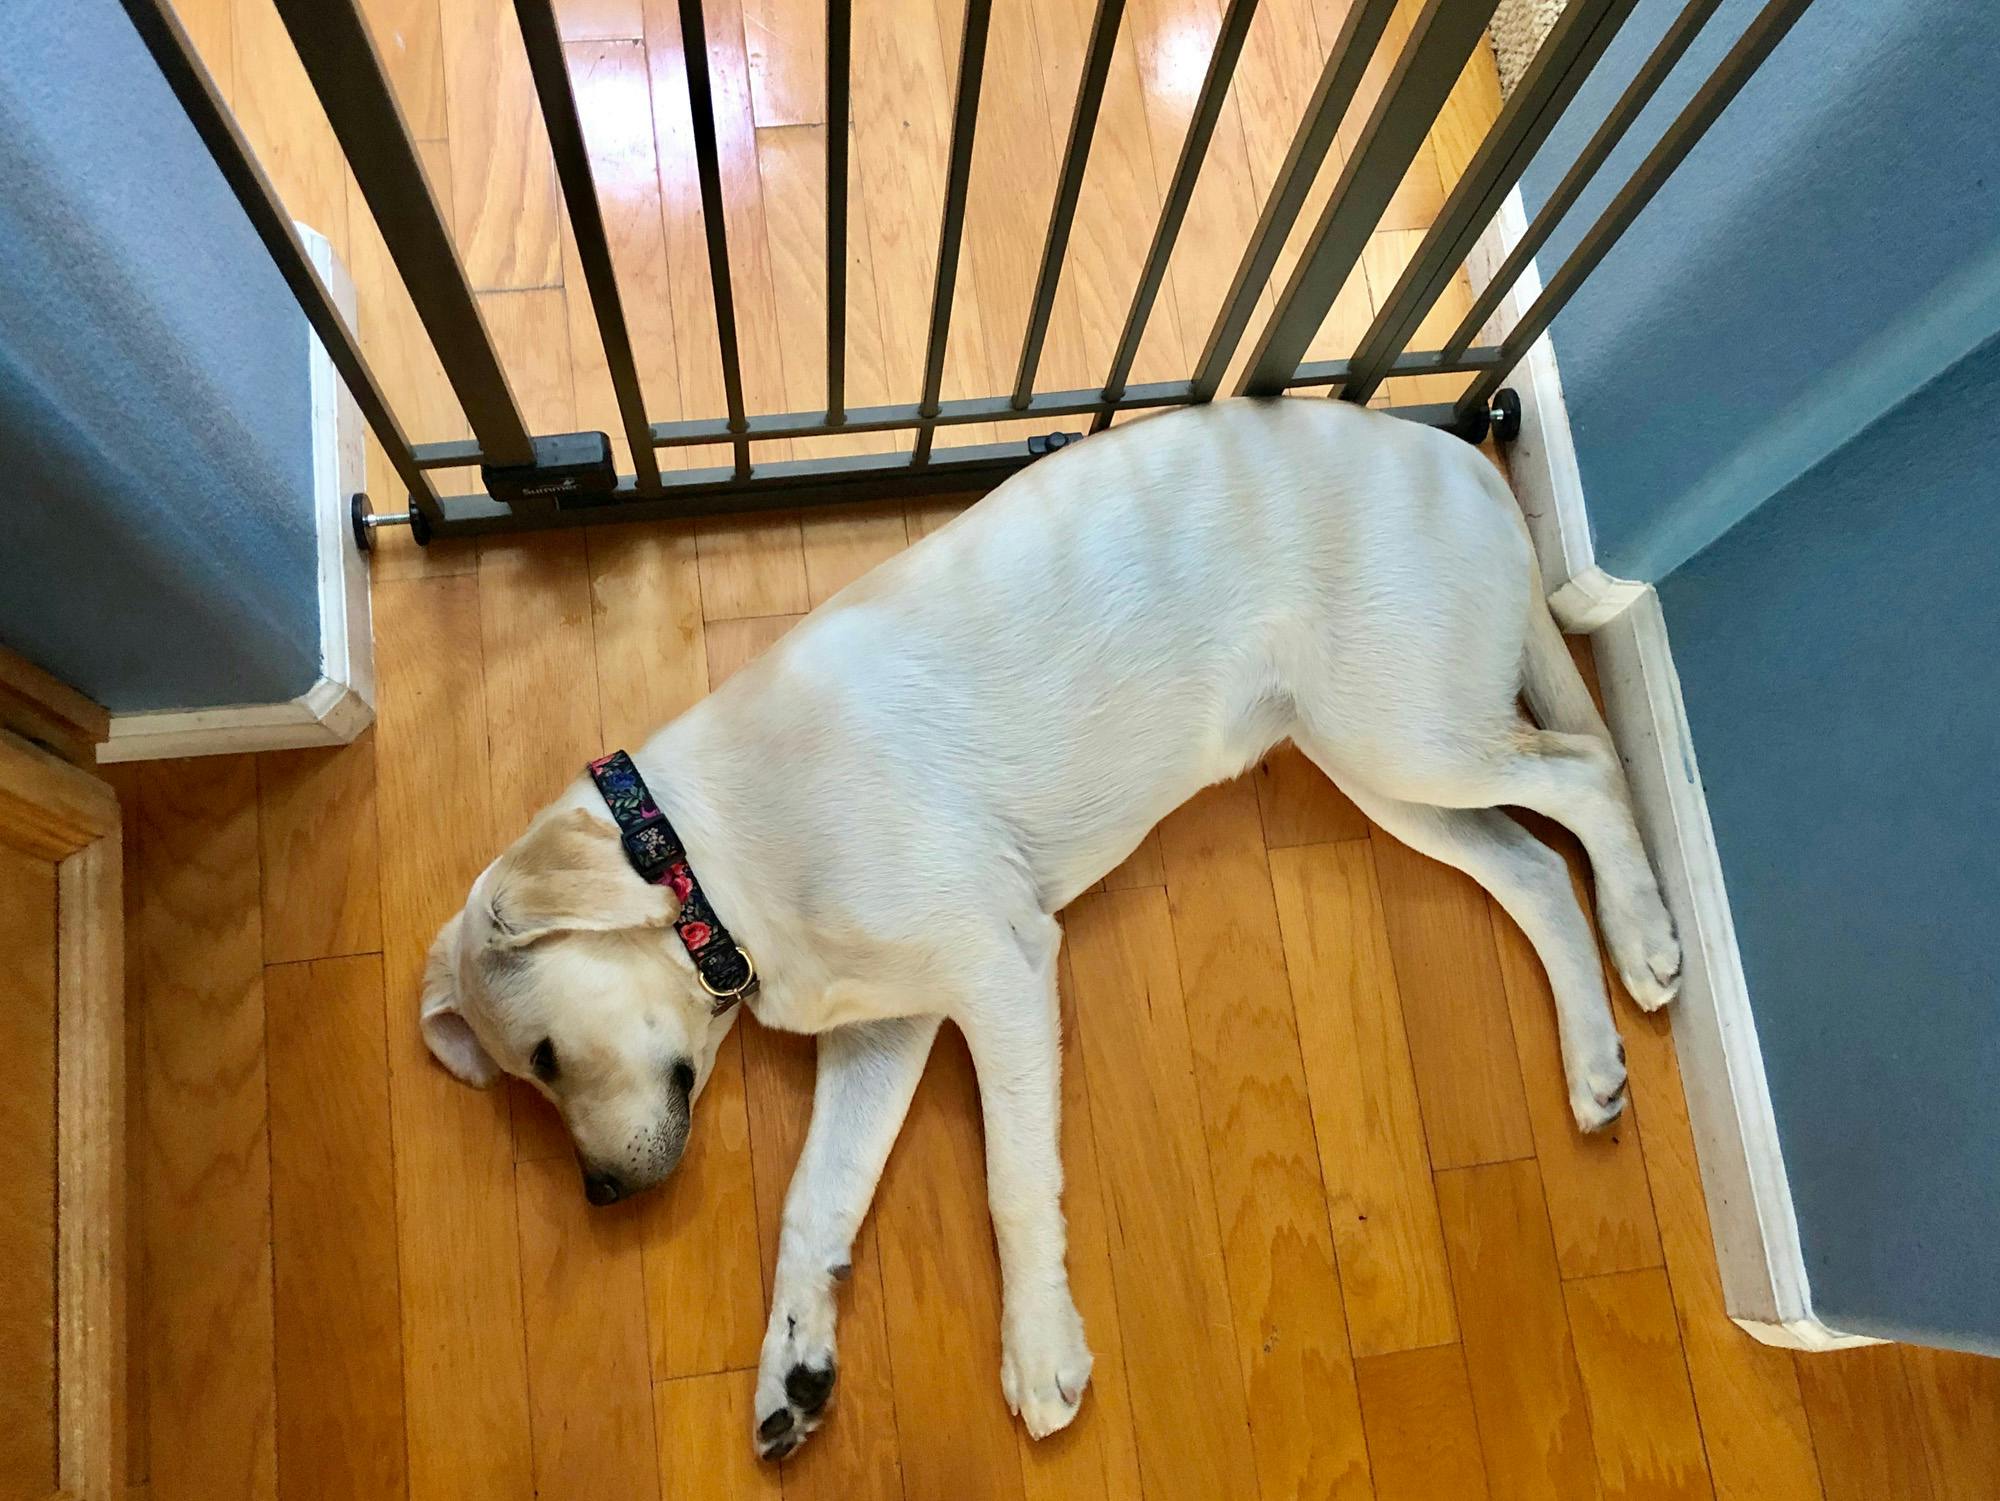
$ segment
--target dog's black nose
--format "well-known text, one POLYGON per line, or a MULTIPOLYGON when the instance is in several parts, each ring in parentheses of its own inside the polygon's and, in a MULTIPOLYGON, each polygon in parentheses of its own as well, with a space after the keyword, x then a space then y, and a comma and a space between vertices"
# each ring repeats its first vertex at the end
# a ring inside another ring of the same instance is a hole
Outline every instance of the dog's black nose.
POLYGON ((584 1188, 587 1200, 594 1206, 605 1206, 617 1202, 625 1193, 624 1184, 612 1173, 586 1171, 584 1175, 584 1188))

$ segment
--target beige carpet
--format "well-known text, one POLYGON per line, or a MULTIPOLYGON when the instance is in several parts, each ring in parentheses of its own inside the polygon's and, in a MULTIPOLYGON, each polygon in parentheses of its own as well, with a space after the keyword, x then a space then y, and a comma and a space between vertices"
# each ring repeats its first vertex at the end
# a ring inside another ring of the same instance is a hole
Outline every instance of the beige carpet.
POLYGON ((1565 7, 1566 0, 1501 0, 1490 27, 1503 96, 1510 94, 1565 7))

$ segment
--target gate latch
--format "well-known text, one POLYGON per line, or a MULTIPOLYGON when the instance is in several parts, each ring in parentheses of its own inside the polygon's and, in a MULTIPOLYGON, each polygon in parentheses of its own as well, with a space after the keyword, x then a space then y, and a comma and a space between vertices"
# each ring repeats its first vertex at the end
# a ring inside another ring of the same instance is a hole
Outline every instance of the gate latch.
POLYGON ((533 437, 534 464, 508 467, 483 466, 481 473, 489 496, 510 506, 519 502, 550 501, 565 507, 608 503, 617 488, 617 476, 608 435, 602 432, 584 432, 533 437))
POLYGON ((1079 432, 1056 431, 1047 434, 1030 437, 1026 442, 1030 456, 1039 458, 1081 441, 1085 435, 1079 432))

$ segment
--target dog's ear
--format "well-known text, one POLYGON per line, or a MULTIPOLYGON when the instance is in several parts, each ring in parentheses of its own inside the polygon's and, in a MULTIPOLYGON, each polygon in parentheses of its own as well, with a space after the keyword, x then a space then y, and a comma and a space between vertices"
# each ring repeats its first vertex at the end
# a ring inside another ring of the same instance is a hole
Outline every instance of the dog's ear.
POLYGON ((498 1076, 498 1067, 474 1034, 459 1006, 454 957, 463 912, 454 915, 442 928, 427 958, 421 999, 420 1024, 426 1043, 434 1057, 459 1079, 478 1088, 488 1088, 498 1076))
POLYGON ((496 863, 487 886, 495 943, 512 949, 557 933, 667 927, 678 915, 678 902, 670 887, 646 883, 627 860, 615 826, 585 810, 576 809, 541 820, 496 863))

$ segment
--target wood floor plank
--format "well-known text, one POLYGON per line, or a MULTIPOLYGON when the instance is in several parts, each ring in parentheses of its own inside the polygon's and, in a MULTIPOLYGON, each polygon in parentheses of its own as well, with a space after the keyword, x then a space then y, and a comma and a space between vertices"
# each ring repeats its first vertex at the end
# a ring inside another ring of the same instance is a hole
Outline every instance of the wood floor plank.
POLYGON ((685 524, 604 527, 587 532, 590 596, 604 746, 634 749, 654 732, 703 697, 708 689, 707 659, 693 529, 685 524))
POLYGON ((151 1486, 160 1501, 263 1499, 276 1496, 271 1213, 255 763, 242 756, 150 763, 142 774, 142 952, 146 978, 146 1238, 148 1257, 143 1357, 148 1363, 151 1486))
POLYGON ((258 772, 264 962, 273 964, 378 951, 381 945, 373 730, 346 746, 263 753, 257 758, 258 772))
POLYGON ((826 118, 825 58, 826 18, 824 6, 808 0, 743 0, 743 26, 754 117, 759 128, 822 125, 826 118))
POLYGON ((1075 1420, 1062 1432, 1037 1442, 1017 1427, 1025 1501, 1069 1501, 1102 1496, 1107 1501, 1140 1501, 1141 1482, 1128 1373, 1112 1271, 1106 1198, 1099 1169, 1089 1090, 1078 1023, 1074 977, 1066 950, 1058 959, 1062 1033, 1062 1147, 1069 1270, 1072 1290, 1093 1354, 1092 1384, 1075 1420))
MULTIPOLYGON (((1066 119, 1073 99, 1073 86, 1053 101, 1043 95, 1043 67, 1031 5, 996 6, 990 27, 965 222, 965 247, 971 263, 976 307, 984 336, 986 391, 1012 390, 1037 277, 1050 204, 1054 195, 1062 143, 1050 129, 1051 117, 1066 119)), ((1098 375, 1086 364, 1073 290, 1059 281, 1039 367, 1043 384, 1056 390, 1084 386, 1098 375)), ((964 0, 934 0, 939 30, 953 56, 963 24, 964 0)), ((1001 435, 1043 430, 1046 424, 1002 424, 1001 435)))
MULTIPOLYGON (((619 288, 621 309, 648 420, 667 421, 683 416, 676 335, 673 323, 674 285, 668 264, 648 61, 644 45, 636 40, 575 42, 564 48, 571 84, 590 158, 597 199, 619 288)), ((633 472, 633 464, 592 303, 566 216, 563 237, 563 280, 579 428, 609 433, 620 474, 633 472)), ((664 467, 684 467, 679 450, 655 450, 664 467)), ((637 25, 636 2, 630 24, 637 25)))
MULTIPOLYGON (((884 0, 857 9, 854 22, 854 193, 860 198, 867 223, 883 345, 884 379, 897 400, 915 401, 921 393, 947 164, 947 151, 959 37, 941 38, 933 0, 884 0)), ((962 258, 943 378, 946 398, 987 394, 988 353, 972 258, 962 258)), ((956 427, 947 440, 953 444, 994 441, 990 423, 956 427)))
POLYGON ((909 543, 903 506, 893 504, 818 512, 802 518, 803 550, 810 605, 815 608, 882 562, 902 551, 909 543))
POLYGON ((438 0, 450 159, 455 188, 453 225, 459 256, 471 285, 480 292, 560 285, 560 205, 551 155, 518 27, 502 24, 486 0, 438 0))
POLYGON ((1491 1492, 1510 1501, 1534 1501, 1538 1498, 1596 1498, 1598 1486, 1591 1431, 1536 1166, 1530 1159, 1437 1173, 1440 1208, 1451 1263, 1468 1373, 1491 1492))
POLYGON ((782 1493, 779 1468, 759 1463, 751 1445, 753 1381, 747 1373, 731 1372, 661 1382, 654 1388, 660 1494, 671 1501, 692 1501, 698 1497, 726 1497, 733 1501, 775 1501, 782 1493))
POLYGON ((0 1096, 0 1264, 10 1281, 8 1296, 0 1302, 0 1478, 0 1495, 42 1498, 55 1490, 57 1481, 57 1046, 58 889, 55 864, 0 844, 0 980, 7 1002, 0 1010, 0 1043, 9 1062, 9 1086, 0 1096))
POLYGON ((1652 1267, 1570 1280, 1564 1288, 1606 1501, 1706 1501, 1713 1495, 1670 1290, 1663 1270, 1652 1267))
POLYGON ((1485 1501, 1488 1492, 1462 1347, 1457 1342, 1358 1358, 1357 1374, 1377 1501, 1485 1501))
POLYGON ((1159 886, 1165 884, 1166 876, 1162 858, 1159 829, 1155 827, 1129 856, 1103 878, 1103 888, 1109 890, 1129 889, 1142 886, 1159 886))
POLYGON ((765 651, 802 618, 794 614, 707 622, 704 627, 710 689, 719 688, 726 679, 765 651))
MULTIPOLYGON (((741 13, 737 0, 715 0, 705 6, 705 27, 745 402, 749 411, 783 411, 782 345, 790 327, 774 301, 749 75, 741 13)), ((653 116, 671 280, 683 414, 690 417, 721 416, 725 409, 712 289, 707 274, 706 244, 676 0, 643 0, 648 63, 652 73, 653 116)), ((789 458, 789 443, 775 442, 758 446, 759 458, 789 458)))
POLYGON ((1544 968, 1525 936, 1496 904, 1489 909, 1560 1267, 1566 1278, 1663 1265, 1641 1143, 1641 1123, 1636 1103, 1605 1130, 1589 1134, 1579 1131, 1570 1112, 1552 992, 1544 968))
POLYGON ((799 519, 795 513, 783 512, 744 516, 698 526, 698 549, 704 617, 710 623, 749 618, 803 613, 811 607, 799 519))
POLYGON ((1371 840, 1433 1168, 1444 1169, 1531 1156, 1534 1144, 1484 892, 1466 875, 1421 856, 1386 835, 1371 840))
POLYGON ((1274 747, 1253 770, 1267 847, 1274 848, 1365 838, 1369 832, 1369 822, 1344 794, 1290 742, 1274 747))
POLYGON ((978 497, 963 497, 913 503, 904 508, 911 544, 922 540, 941 528, 962 513, 978 497))
MULTIPOLYGON (((826 133, 822 125, 758 129, 757 140, 774 294, 793 334, 782 344, 785 403, 789 410, 825 410, 827 396, 826 133)), ((844 405, 849 409, 890 403, 895 399, 884 369, 871 236, 865 198, 852 188, 853 133, 850 127, 850 151, 843 370, 844 405)), ((797 440, 793 449, 799 457, 895 451, 908 445, 907 433, 885 432, 797 440)), ((821 509, 811 519, 830 520, 842 512, 821 509)))
POLYGON ((615 40, 639 40, 643 38, 643 11, 639 0, 554 0, 560 30, 565 42, 585 42, 615 40))
POLYGON ((379 639, 399 646, 378 656, 378 814, 381 828, 384 971, 391 1016, 389 1051, 411 1501, 444 1501, 469 1495, 527 1501, 534 1489, 511 1134, 505 1091, 473 1091, 450 1077, 430 1057, 415 1021, 425 956, 441 924, 461 906, 469 886, 497 850, 488 765, 488 719, 480 651, 480 582, 475 574, 376 583, 373 606, 379 639))
POLYGON ((1246 1402, 1231 1331, 1228 1287, 1205 1142, 1194 1110, 1194 1063, 1175 960, 1173 930, 1164 890, 1143 888, 1083 897, 1069 908, 1068 933, 1100 1165, 1110 1209, 1113 1270, 1145 1492, 1151 1498, 1254 1494, 1257 1484, 1246 1402))
POLYGON ((653 1381, 755 1366, 765 1323, 759 1244, 741 1039, 734 1032, 723 1044, 696 1108, 688 1147, 670 1182, 643 1203, 645 1295, 653 1381))
MULTIPOLYGON (((1072 298, 1085 373, 1080 384, 1100 383, 1109 367, 1148 248, 1161 205, 1161 185, 1172 166, 1171 158, 1158 171, 1148 125, 1146 94, 1129 25, 1120 25, 1063 274, 1063 286, 1072 298)), ((1056 149, 1062 147, 1096 7, 1088 0, 1032 0, 1046 99, 1052 103, 1047 126, 1056 149)), ((1140 344, 1133 373, 1140 382, 1183 376, 1187 364, 1171 267, 1165 288, 1140 344)), ((1047 377, 1038 384, 1053 389, 1047 377)))
MULTIPOLYGON (((706 8, 705 22, 744 403, 750 412, 785 410, 784 346, 792 323, 781 315, 775 298, 742 17, 737 0, 718 0, 706 8)), ((647 54, 652 74, 653 113, 667 240, 681 407, 686 417, 718 416, 726 411, 715 312, 710 284, 678 15, 674 0, 644 0, 647 54)), ((808 606, 796 516, 778 513, 703 523, 698 530, 705 617, 713 619, 803 611, 808 606)), ((788 440, 756 445, 758 460, 781 460, 792 456, 788 440)), ((726 463, 725 450, 715 449, 692 462, 726 463)))
POLYGON ((1725 1311, 1701 1179, 1666 1012, 1620 1017, 1635 1104, 1645 1120, 1642 1147, 1712 1478, 1719 1497, 1782 1501, 1811 1501, 1821 1495, 1819 1469, 1794 1367, 1787 1352, 1762 1345, 1730 1321, 1725 1311))
MULTIPOLYGON (((479 593, 494 827, 504 845, 522 835, 534 816, 605 749, 594 688, 597 681, 586 537, 572 529, 481 541, 479 593), (516 732, 524 724, 536 726, 533 735, 516 732)), ((510 1081, 517 1160, 570 1159, 573 1148, 554 1108, 531 1087, 510 1081)))
POLYGON ((942 1029, 877 1196, 875 1217, 895 1393, 896 1421, 906 1496, 1022 1498, 1023 1490, 1014 1424, 999 1391, 1001 1281, 987 1208, 978 1094, 971 1059, 955 1027, 942 1029))
POLYGON ((1353 1348, 1360 1357, 1445 1343, 1458 1337, 1449 1270, 1371 847, 1364 840, 1271 851, 1271 865, 1299 1036, 1353 1348))
POLYGON ((1921 1422, 1897 1348, 1881 1345, 1849 1350, 1798 1354, 1796 1364, 1827 1501, 1867 1501, 1894 1496, 1900 1501, 1928 1501, 1933 1496, 1921 1422))
POLYGON ((225 102, 234 102, 234 18, 235 0, 174 0, 172 8, 178 21, 186 32, 225 102))
POLYGON ((324 235, 343 258, 348 251, 347 168, 338 143, 304 73, 303 67, 271 0, 236 0, 233 16, 234 82, 231 111, 289 215, 324 235))
POLYGON ((659 1468, 645 1311, 647 1301, 641 1248, 646 1204, 637 1201, 601 1210, 585 1203, 577 1170, 567 1159, 521 1161, 516 1170, 521 1265, 536 1491, 543 1497, 659 1497, 659 1468))
POLYGON ((269 967, 266 979, 275 1296, 278 1483, 284 1501, 369 1501, 406 1494, 405 1424, 385 1002, 381 959, 373 954, 269 967))
POLYGON ((412 138, 420 142, 442 140, 448 132, 439 8, 437 0, 361 0, 361 9, 412 138))
POLYGON ((1262 1491, 1268 1495, 1369 1496, 1369 1469, 1319 1157, 1254 785, 1241 777, 1201 793, 1162 822, 1160 843, 1229 1282, 1231 1302, 1262 1491))
MULTIPOLYGON (((1172 261, 1172 286, 1184 348, 1191 357, 1202 348, 1245 246, 1252 237, 1260 208, 1237 98, 1230 97, 1220 114, 1172 261)), ((1156 173, 1163 193, 1171 178, 1220 23, 1221 7, 1212 0, 1136 0, 1127 11, 1141 77, 1156 173)), ((1269 288, 1259 300, 1260 310, 1271 305, 1269 288)))
POLYGON ((1915 1404, 1936 1501, 1976 1501, 2000 1473, 2000 1359, 1910 1345, 1900 1347, 1907 1382, 1915 1404))
MULTIPOLYGON (((897 1501, 905 1495, 899 1457, 899 1437, 875 1215, 865 1220, 853 1246, 852 1275, 837 1291, 839 1375, 832 1416, 800 1451, 784 1463, 786 1501, 897 1501)), ((813 1039, 746 1023, 739 1028, 743 1051, 762 1270, 767 1299, 775 1264, 784 1200, 809 1122, 814 1074, 813 1039)))

